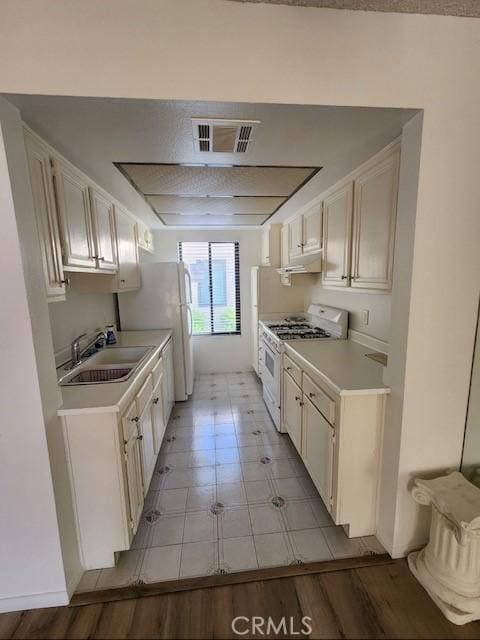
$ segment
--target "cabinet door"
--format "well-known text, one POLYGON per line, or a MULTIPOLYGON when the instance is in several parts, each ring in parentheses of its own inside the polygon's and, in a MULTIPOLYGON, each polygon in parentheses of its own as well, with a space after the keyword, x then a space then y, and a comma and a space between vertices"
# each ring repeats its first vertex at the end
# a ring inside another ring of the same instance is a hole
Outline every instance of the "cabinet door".
POLYGON ((302 216, 298 216, 288 224, 288 251, 289 261, 302 255, 303 246, 303 221, 302 216))
POLYGON ((268 227, 262 231, 261 246, 261 265, 269 266, 270 262, 269 249, 270 242, 269 231, 268 227))
POLYGON ((307 469, 326 506, 330 510, 332 490, 334 432, 333 428, 311 402, 304 396, 302 434, 302 458, 307 469))
POLYGON ((391 289, 397 201, 398 187, 399 159, 399 151, 395 151, 361 176, 355 182, 355 192, 353 222, 352 277, 351 286, 386 290, 391 289))
POLYGON ((156 459, 155 452, 154 437, 153 414, 153 406, 152 399, 150 399, 142 414, 139 417, 138 425, 139 435, 141 442, 142 464, 142 470, 144 493, 147 493, 154 468, 156 459))
POLYGON ((353 183, 349 183, 329 194, 323 201, 323 240, 324 244, 323 263, 323 283, 333 286, 345 287, 349 286, 351 243, 352 210, 353 202, 353 183))
POLYGON ((167 425, 174 405, 175 400, 174 377, 174 370, 173 355, 172 342, 170 341, 165 348, 163 353, 164 363, 164 380, 162 386, 164 410, 164 419, 165 425, 167 425))
POLYGON ((136 223, 125 211, 116 206, 115 214, 117 245, 118 271, 118 282, 120 290, 125 289, 140 288, 140 273, 138 251, 136 237, 136 223))
POLYGON ((53 179, 48 151, 43 148, 27 131, 25 138, 31 185, 42 258, 47 297, 50 301, 54 299, 64 299, 65 293, 65 283, 63 271, 61 246, 53 186, 53 179))
POLYGON ((83 267, 96 268, 96 261, 94 251, 92 225, 88 185, 83 178, 60 160, 55 159, 53 164, 58 211, 63 248, 63 261, 65 267, 83 267))
POLYGON ((97 268, 103 270, 111 272, 116 271, 118 266, 116 252, 115 218, 114 207, 113 203, 106 197, 94 188, 90 188, 90 194, 92 217, 94 234, 95 256, 97 263, 97 268))
POLYGON ((144 503, 144 495, 141 460, 140 442, 136 419, 136 406, 134 401, 123 418, 124 448, 125 466, 127 485, 127 496, 130 515, 130 524, 134 535, 137 529, 144 503))
POLYGON ((306 254, 317 252, 322 248, 322 207, 320 203, 303 214, 303 253, 306 254))
POLYGON ((252 365, 257 375, 259 374, 258 363, 258 267, 251 267, 251 295, 252 303, 251 316, 252 338, 252 365))
POLYGON ((162 372, 153 393, 152 405, 153 411, 154 450, 155 455, 158 455, 163 439, 166 427, 164 405, 164 397, 163 388, 166 381, 166 377, 164 372, 162 372))
POLYGON ((282 225, 281 234, 281 267, 285 267, 289 265, 289 240, 288 225, 282 225))
POLYGON ((301 439, 302 415, 302 394, 301 390, 288 373, 284 372, 283 375, 283 425, 287 431, 294 445, 301 454, 302 443, 301 439))

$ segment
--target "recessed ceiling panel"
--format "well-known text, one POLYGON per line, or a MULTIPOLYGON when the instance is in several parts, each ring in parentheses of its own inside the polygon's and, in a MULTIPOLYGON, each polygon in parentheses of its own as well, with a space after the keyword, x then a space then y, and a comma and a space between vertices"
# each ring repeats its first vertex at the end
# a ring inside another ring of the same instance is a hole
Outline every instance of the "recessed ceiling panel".
POLYGON ((281 196, 288 197, 318 170, 318 168, 262 166, 196 166, 149 164, 121 163, 119 167, 139 191, 145 195, 223 196, 281 196))
POLYGON ((238 197, 186 197, 165 195, 161 196, 147 196, 146 198, 157 214, 162 216, 165 214, 204 214, 206 213, 220 215, 251 214, 271 214, 287 199, 284 197, 271 197, 267 196, 261 197, 246 197, 242 196, 238 197))
POLYGON ((161 220, 168 226, 238 226, 261 225, 267 220, 269 216, 261 215, 234 215, 230 216, 206 215, 172 215, 169 214, 161 216, 161 220))

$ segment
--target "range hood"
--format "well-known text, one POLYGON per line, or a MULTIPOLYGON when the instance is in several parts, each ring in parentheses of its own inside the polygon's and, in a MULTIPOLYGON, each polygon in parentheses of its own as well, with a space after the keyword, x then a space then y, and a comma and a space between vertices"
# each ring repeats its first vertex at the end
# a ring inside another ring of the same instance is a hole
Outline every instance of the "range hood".
POLYGON ((277 272, 282 275, 289 275, 309 273, 320 273, 322 270, 322 257, 317 252, 315 255, 310 257, 306 256, 299 257, 290 265, 278 268, 277 272))

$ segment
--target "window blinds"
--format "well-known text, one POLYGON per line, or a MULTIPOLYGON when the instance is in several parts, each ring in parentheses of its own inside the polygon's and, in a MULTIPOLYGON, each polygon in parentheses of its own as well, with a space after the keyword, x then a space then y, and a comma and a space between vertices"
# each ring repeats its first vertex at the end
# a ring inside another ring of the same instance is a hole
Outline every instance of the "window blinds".
POLYGON ((241 333, 240 316, 239 242, 178 242, 178 256, 187 266, 190 272, 192 280, 192 309, 193 331, 194 335, 215 334, 237 334, 241 333))

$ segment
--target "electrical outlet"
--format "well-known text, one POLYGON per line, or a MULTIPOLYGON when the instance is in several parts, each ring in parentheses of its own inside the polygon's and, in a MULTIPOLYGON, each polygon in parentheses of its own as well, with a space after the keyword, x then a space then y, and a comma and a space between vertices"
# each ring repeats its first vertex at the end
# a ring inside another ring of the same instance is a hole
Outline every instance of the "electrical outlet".
POLYGON ((362 322, 364 325, 368 325, 369 321, 369 311, 367 308, 366 310, 362 310, 362 322))

